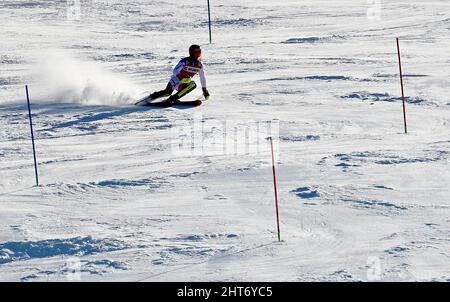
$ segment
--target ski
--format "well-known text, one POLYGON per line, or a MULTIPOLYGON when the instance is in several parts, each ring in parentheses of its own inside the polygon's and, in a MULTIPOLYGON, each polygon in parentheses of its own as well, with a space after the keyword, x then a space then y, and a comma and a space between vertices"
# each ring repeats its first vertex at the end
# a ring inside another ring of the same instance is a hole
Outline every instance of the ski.
POLYGON ((190 101, 177 101, 173 104, 175 105, 188 106, 200 106, 202 104, 202 100, 196 99, 198 100, 190 101))
POLYGON ((141 99, 134 104, 137 106, 143 106, 147 104, 149 102, 147 101, 153 100, 149 97, 151 96, 146 96, 148 97, 145 97, 141 99))
POLYGON ((174 105, 179 106, 187 106, 194 107, 199 106, 203 103, 202 102, 201 100, 187 101, 181 101, 169 102, 168 100, 160 102, 149 102, 148 100, 144 99, 139 101, 134 105, 140 106, 144 106, 157 107, 165 108, 170 107, 174 105))
POLYGON ((159 107, 164 108, 171 107, 173 104, 173 102, 166 101, 158 102, 149 102, 144 100, 139 102, 135 104, 138 106, 142 106, 159 107))
POLYGON ((135 103, 135 105, 140 106, 146 106, 146 104, 147 104, 158 99, 165 97, 167 97, 167 95, 165 95, 154 98, 151 97, 151 94, 139 100, 135 103))

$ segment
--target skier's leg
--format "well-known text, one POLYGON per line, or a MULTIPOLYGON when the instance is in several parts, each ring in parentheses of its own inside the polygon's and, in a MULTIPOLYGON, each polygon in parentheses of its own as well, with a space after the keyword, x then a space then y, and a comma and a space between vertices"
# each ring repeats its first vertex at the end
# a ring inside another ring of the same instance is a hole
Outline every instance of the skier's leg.
POLYGON ((193 81, 190 82, 186 84, 181 84, 179 85, 177 93, 176 93, 169 98, 172 101, 176 101, 183 97, 192 91, 197 87, 196 83, 193 81))
POLYGON ((171 83, 169 82, 164 90, 158 91, 151 94, 150 97, 151 99, 155 99, 166 96, 170 96, 172 94, 173 90, 171 83))

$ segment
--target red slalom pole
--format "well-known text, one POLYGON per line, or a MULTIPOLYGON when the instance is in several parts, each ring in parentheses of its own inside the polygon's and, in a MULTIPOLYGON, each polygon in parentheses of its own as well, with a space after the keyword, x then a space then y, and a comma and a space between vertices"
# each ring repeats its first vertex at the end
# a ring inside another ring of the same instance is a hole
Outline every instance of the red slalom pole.
POLYGON ((404 91, 403 74, 402 69, 401 56, 400 49, 399 38, 396 38, 397 44, 398 56, 400 75, 401 89, 402 93, 403 107, 403 112, 404 124, 405 134, 407 134, 407 128, 406 109, 406 103, 404 91))
POLYGON ((273 180, 274 184, 275 202, 276 211, 277 225, 278 240, 280 243, 281 239, 280 227, 279 216, 278 200, 277 187, 276 174, 275 167, 275 163, 274 154, 273 141, 272 137, 268 137, 269 142, 270 140, 272 159, 272 164, 273 180))

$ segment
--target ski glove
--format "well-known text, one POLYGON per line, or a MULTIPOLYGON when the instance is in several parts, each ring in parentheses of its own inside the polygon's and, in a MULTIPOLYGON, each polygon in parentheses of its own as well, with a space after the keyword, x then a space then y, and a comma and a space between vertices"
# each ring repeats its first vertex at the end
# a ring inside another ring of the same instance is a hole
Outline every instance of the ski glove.
POLYGON ((205 97, 205 100, 208 100, 210 97, 210 95, 207 89, 208 88, 202 88, 204 97, 205 97))

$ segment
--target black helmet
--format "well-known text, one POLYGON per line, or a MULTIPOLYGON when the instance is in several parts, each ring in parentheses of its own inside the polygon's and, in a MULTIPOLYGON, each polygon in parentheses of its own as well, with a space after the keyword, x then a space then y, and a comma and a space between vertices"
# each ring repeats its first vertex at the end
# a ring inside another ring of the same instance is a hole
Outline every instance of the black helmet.
POLYGON ((201 49, 199 45, 194 45, 196 44, 189 46, 189 55, 191 58, 198 59, 201 57, 201 49))

